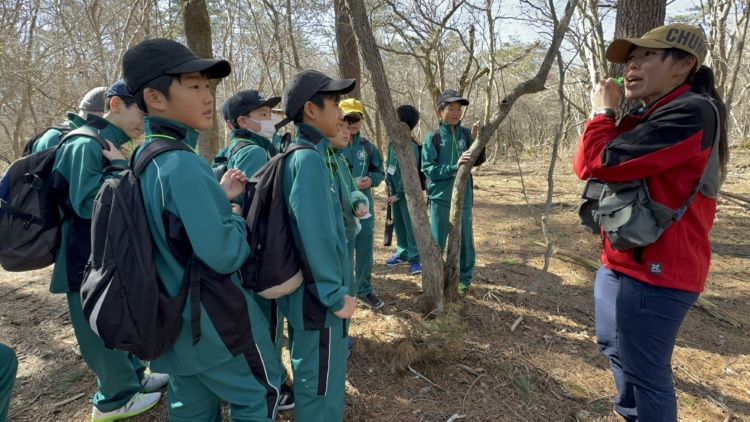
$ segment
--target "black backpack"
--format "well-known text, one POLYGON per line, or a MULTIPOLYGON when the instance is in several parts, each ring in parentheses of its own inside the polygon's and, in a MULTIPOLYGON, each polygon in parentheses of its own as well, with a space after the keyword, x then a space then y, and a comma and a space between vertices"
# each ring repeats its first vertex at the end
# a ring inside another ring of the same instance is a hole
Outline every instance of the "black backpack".
POLYGON ((22 154, 24 157, 33 153, 33 149, 36 142, 44 135, 50 130, 56 130, 60 132, 59 137, 62 138, 68 134, 72 129, 67 125, 62 124, 58 124, 47 128, 40 132, 36 134, 29 139, 24 147, 22 154))
MULTIPOLYGON (((441 137, 439 131, 432 132, 432 143, 439 156, 441 149, 441 137)), ((473 167, 478 167, 486 162, 486 148, 483 148, 475 162, 473 167)), ((467 146, 467 151, 473 142, 470 129, 462 126, 462 131, 463 129, 465 139, 472 139, 467 146)))
POLYGON ((52 171, 55 161, 57 151, 64 142, 73 137, 84 136, 94 139, 105 149, 109 149, 108 145, 100 134, 85 128, 81 128, 68 132, 58 145, 23 157, 13 162, 0 181, 0 264, 6 271, 26 271, 43 268, 53 263, 55 258, 55 253, 59 246, 61 224, 69 216, 70 211, 61 216, 59 210, 65 199, 60 197, 60 193, 55 191, 53 184, 52 171))
POLYGON ((293 292, 301 285, 304 279, 312 280, 312 277, 303 277, 307 270, 304 260, 304 251, 300 251, 294 243, 291 227, 294 216, 287 206, 284 197, 283 175, 285 158, 299 149, 315 149, 306 143, 295 143, 286 149, 284 153, 275 156, 250 179, 245 199, 245 205, 250 204, 246 217, 248 228, 248 240, 251 252, 248 259, 240 270, 243 278, 243 286, 268 299, 275 299, 293 292))
POLYGON ((163 139, 157 139, 145 145, 135 161, 135 152, 131 158, 131 166, 105 182, 95 199, 93 211, 91 236, 92 252, 84 276, 81 292, 83 312, 93 331, 103 340, 106 347, 130 352, 144 360, 156 359, 172 347, 181 329, 182 317, 189 291, 191 297, 193 340, 195 345, 200 340, 200 308, 199 299, 200 268, 195 256, 188 261, 178 295, 170 298, 156 271, 154 242, 149 229, 139 178, 146 167, 156 155, 172 150, 191 150, 182 143, 163 139))

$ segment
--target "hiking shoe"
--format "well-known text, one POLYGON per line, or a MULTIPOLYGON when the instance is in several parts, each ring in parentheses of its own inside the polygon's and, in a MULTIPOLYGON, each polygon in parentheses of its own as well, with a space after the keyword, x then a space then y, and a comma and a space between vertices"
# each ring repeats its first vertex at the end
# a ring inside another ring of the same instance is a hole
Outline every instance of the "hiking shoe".
POLYGON ((150 393, 155 391, 159 389, 167 384, 169 380, 169 374, 151 373, 146 373, 141 381, 141 393, 150 393))
POLYGON ((398 254, 393 254, 389 259, 385 261, 385 265, 388 266, 396 266, 404 264, 408 264, 408 260, 406 259, 401 258, 398 254))
POLYGON ((100 411, 94 406, 91 420, 94 422, 103 422, 129 418, 145 412, 155 406, 160 399, 161 393, 155 392, 146 394, 138 393, 131 398, 125 405, 115 410, 108 412, 104 412, 100 411))
POLYGON ((354 346, 354 341, 351 337, 347 337, 347 348, 348 352, 347 357, 348 359, 350 357, 354 346))
POLYGON ((369 307, 373 309, 378 309, 382 308, 385 304, 382 300, 373 293, 370 293, 364 296, 358 296, 357 298, 360 302, 369 307))
POLYGON ((458 295, 461 297, 465 296, 466 290, 468 290, 469 287, 470 286, 462 283, 459 283, 458 288, 458 295))
POLYGON ((293 387, 286 383, 281 385, 279 396, 278 407, 278 411, 283 411, 292 409, 295 407, 294 396, 294 392, 293 387))
POLYGON ((417 275, 422 273, 422 267, 419 261, 417 261, 410 264, 410 274, 413 275, 417 275))

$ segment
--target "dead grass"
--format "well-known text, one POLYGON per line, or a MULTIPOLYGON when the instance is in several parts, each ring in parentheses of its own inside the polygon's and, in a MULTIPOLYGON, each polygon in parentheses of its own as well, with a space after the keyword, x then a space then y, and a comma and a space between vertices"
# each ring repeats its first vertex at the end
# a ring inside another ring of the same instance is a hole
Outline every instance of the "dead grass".
MULTIPOLYGON (((515 161, 484 166, 477 174, 474 215, 477 261, 474 284, 460 306, 443 319, 425 320, 413 312, 421 291, 419 278, 407 276, 405 267, 388 268, 381 264, 393 251, 376 242, 374 284, 388 305, 378 313, 359 308, 351 328, 357 344, 349 364, 345 421, 445 421, 455 415, 467 415, 460 421, 570 421, 577 410, 586 409, 595 414, 608 413, 615 390, 606 359, 601 356, 594 341, 592 270, 556 254, 541 287, 519 308, 513 303, 531 281, 540 276, 543 260, 542 235, 533 215, 542 209, 546 190, 546 157, 525 157, 521 164, 529 205, 525 201, 515 161), (510 326, 520 317, 524 318, 514 331, 510 326)), ((697 308, 690 311, 681 331, 673 358, 681 421, 750 420, 750 311, 750 211, 721 199, 712 238, 715 252, 704 297, 738 319, 743 327, 734 327, 697 308)), ((48 294, 49 269, 20 274, 0 273, 0 341, 11 345, 19 355, 20 366, 10 412, 10 421, 88 420, 96 381, 79 356, 64 297, 48 294), (81 393, 80 399, 54 406, 81 393)), ((600 240, 578 228, 574 211, 582 184, 572 176, 569 156, 558 162, 555 202, 549 221, 554 244, 588 260, 599 260, 600 240)), ((750 197, 750 153, 734 150, 729 178, 723 189, 750 197)), ((167 421, 163 400, 159 407, 136 421, 167 421)), ((382 232, 383 211, 377 212, 376 240, 382 232)), ((279 420, 293 420, 293 412, 284 412, 279 420)))

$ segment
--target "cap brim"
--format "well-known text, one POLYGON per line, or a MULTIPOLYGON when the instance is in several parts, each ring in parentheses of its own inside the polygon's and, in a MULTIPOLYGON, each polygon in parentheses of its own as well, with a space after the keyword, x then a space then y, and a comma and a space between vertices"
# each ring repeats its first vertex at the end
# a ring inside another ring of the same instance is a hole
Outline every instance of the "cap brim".
POLYGON ((174 75, 195 72, 205 73, 211 79, 219 79, 227 77, 231 72, 231 65, 227 60, 221 59, 193 59, 172 68, 168 69, 165 73, 174 75))
POLYGON ((622 64, 627 63, 629 54, 632 46, 663 49, 671 48, 672 46, 657 40, 636 38, 623 38, 619 39, 615 39, 607 48, 605 56, 609 62, 622 64))
POLYGON ((264 106, 267 106, 272 109, 276 106, 281 102, 281 97, 271 97, 257 107, 256 108, 256 109, 264 106))
POLYGON ((344 79, 340 80, 332 80, 318 90, 318 92, 337 92, 341 94, 345 94, 351 92, 355 88, 356 84, 356 80, 352 79, 344 79))
POLYGON ((468 100, 462 97, 450 97, 440 102, 444 102, 447 103, 458 102, 463 106, 467 106, 471 103, 468 100))

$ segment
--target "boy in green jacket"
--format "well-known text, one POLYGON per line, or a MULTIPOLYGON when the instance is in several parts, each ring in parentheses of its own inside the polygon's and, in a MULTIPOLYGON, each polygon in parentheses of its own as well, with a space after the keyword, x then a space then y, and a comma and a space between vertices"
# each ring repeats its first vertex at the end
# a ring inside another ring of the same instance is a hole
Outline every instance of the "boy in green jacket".
MULTIPOLYGON (((422 271, 419 254, 405 196, 400 167, 393 146, 389 143, 386 165, 386 179, 389 190, 389 196, 386 200, 386 205, 391 205, 393 218, 394 229, 397 239, 397 248, 395 253, 384 263, 388 266, 395 266, 404 263, 410 263, 410 275, 420 275, 422 271)), ((412 105, 401 105, 396 110, 400 122, 406 123, 411 131, 416 127, 420 118, 419 112, 412 105)), ((412 146, 416 162, 419 166, 419 145, 412 137, 412 146)))
MULTIPOLYGON (((430 200, 431 226, 433 237, 444 251, 450 226, 449 221, 452 191, 458 166, 466 164, 470 158, 469 147, 472 141, 470 130, 461 126, 462 108, 469 105, 469 101, 461 96, 454 90, 449 89, 440 94, 437 100, 437 115, 440 120, 438 131, 439 137, 438 146, 433 140, 434 132, 430 132, 423 141, 422 160, 422 169, 428 178, 427 192, 430 200)), ((463 296, 466 289, 470 286, 475 263, 475 253, 472 223, 472 211, 473 199, 472 178, 467 179, 463 208, 461 238, 459 295, 463 296)))
MULTIPOLYGON (((204 158, 191 151, 173 150, 158 155, 147 165, 139 180, 155 250, 156 271, 171 296, 177 295, 188 260, 194 255, 201 262, 200 301, 200 339, 196 343, 192 335, 190 302, 185 308, 181 330, 173 346, 163 355, 150 363, 152 368, 169 374, 169 416, 171 421, 221 420, 221 401, 229 402, 232 420, 272 421, 276 417, 280 372, 267 322, 249 290, 243 288, 237 272, 250 253, 241 206, 229 202, 243 192, 248 178, 239 170, 228 170, 219 183, 204 158)), ((156 139, 166 139, 195 148, 199 130, 209 130, 213 121, 213 99, 209 90, 209 78, 225 78, 231 71, 231 65, 225 60, 200 59, 182 44, 166 39, 150 39, 131 47, 123 56, 123 76, 137 103, 149 115, 144 121, 145 145, 156 139)))
MULTIPOLYGON (((75 129, 84 125, 89 114, 93 114, 101 116, 105 111, 105 93, 108 87, 98 87, 87 92, 80 102, 78 114, 71 112, 67 112, 67 119, 63 124, 68 126, 71 129, 75 129)), ((54 127, 48 130, 38 139, 33 143, 32 152, 38 152, 57 145, 62 138, 62 132, 54 127)))
POLYGON ((295 421, 300 422, 337 422, 343 419, 347 349, 348 320, 352 315, 357 305, 356 299, 350 295, 351 287, 347 281, 348 255, 343 213, 335 180, 325 163, 331 138, 338 134, 340 95, 352 91, 355 80, 335 80, 315 70, 305 70, 294 75, 285 87, 283 101, 286 117, 297 125, 297 143, 304 143, 316 149, 301 149, 286 158, 284 165, 284 194, 289 213, 297 222, 291 226, 295 242, 309 266, 313 280, 305 280, 305 285, 291 294, 278 299, 278 303, 289 323, 289 335, 295 391, 295 421))
POLYGON ((108 112, 102 117, 91 113, 83 127, 98 133, 107 140, 110 150, 103 150, 98 142, 86 136, 73 137, 60 146, 56 154, 52 175, 53 186, 60 200, 63 213, 68 216, 62 226, 61 247, 57 251, 50 289, 51 293, 66 293, 71 320, 83 359, 98 377, 98 392, 94 395, 92 420, 112 420, 127 417, 144 412, 157 403, 161 393, 140 394, 153 391, 166 384, 167 376, 160 374, 144 374, 145 366, 143 362, 127 352, 107 349, 102 341, 91 328, 83 313, 80 294, 83 273, 91 251, 91 221, 95 197, 108 175, 103 174, 103 168, 109 165, 128 165, 118 148, 132 139, 140 137, 143 132, 142 113, 129 93, 109 96, 108 112))
POLYGON ((352 173, 359 189, 368 198, 370 217, 359 220, 362 227, 357 236, 355 245, 356 255, 355 271, 356 277, 356 285, 355 290, 358 300, 367 306, 376 309, 383 308, 384 302, 374 293, 371 281, 372 274, 374 239, 374 206, 372 196, 372 188, 379 186, 385 177, 382 157, 378 149, 368 140, 362 136, 360 130, 364 117, 364 108, 361 101, 354 99, 346 99, 341 102, 340 106, 348 123, 351 136, 351 140, 342 153, 352 166, 352 173))

